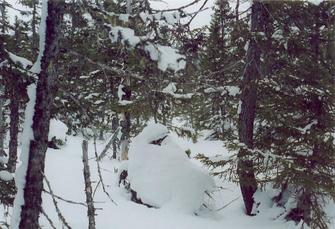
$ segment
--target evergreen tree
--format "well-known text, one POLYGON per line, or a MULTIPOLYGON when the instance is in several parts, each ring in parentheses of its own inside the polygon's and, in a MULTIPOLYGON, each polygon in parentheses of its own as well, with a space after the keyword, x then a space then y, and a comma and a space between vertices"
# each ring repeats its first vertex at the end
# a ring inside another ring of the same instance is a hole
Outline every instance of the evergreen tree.
POLYGON ((236 20, 228 1, 217 1, 214 10, 214 12, 209 30, 209 35, 206 41, 201 60, 201 69, 198 88, 202 92, 199 108, 197 122, 200 128, 204 128, 214 130, 211 137, 229 141, 237 138, 237 112, 240 90, 240 77, 243 73, 243 64, 245 53, 244 49, 247 39, 247 24, 246 20, 236 20))
MULTIPOLYGON (((331 134, 334 130, 334 67, 331 63, 331 59, 327 55, 327 48, 330 44, 329 36, 330 30, 329 22, 334 23, 334 17, 330 10, 333 3, 325 2, 318 5, 301 2, 293 4, 274 4, 272 11, 276 19, 276 28, 271 53, 273 53, 272 72, 260 81, 259 93, 260 99, 258 111, 255 148, 264 154, 275 155, 263 161, 263 165, 268 165, 263 170, 268 174, 268 178, 273 180, 275 187, 283 187, 283 192, 293 195, 297 206, 289 211, 287 218, 298 221, 303 220, 314 228, 327 228, 327 221, 323 209, 326 198, 334 198, 334 185, 333 181, 334 161, 334 149, 333 138, 331 134)), ((285 200, 278 198, 279 204, 285 204, 285 200)))

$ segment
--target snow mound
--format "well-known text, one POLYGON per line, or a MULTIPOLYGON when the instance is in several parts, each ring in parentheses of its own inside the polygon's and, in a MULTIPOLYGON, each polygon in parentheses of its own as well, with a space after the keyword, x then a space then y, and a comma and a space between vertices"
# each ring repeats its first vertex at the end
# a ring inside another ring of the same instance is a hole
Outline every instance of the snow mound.
POLYGON ((0 156, 0 162, 1 164, 5 164, 8 163, 8 157, 4 156, 0 156))
POLYGON ((214 187, 214 181, 204 170, 192 163, 183 150, 178 145, 174 143, 171 137, 167 135, 168 131, 166 127, 160 124, 150 124, 135 138, 130 147, 129 151, 128 176, 131 188, 136 191, 139 198, 145 203, 157 207, 161 207, 168 208, 186 213, 193 213, 197 211, 204 202, 205 191, 211 191, 214 187), (167 136, 159 147, 159 145, 149 144, 151 141, 160 139, 167 136))
POLYGON ((169 134, 169 131, 166 126, 156 123, 152 123, 145 127, 139 135, 133 139, 133 142, 136 143, 143 143, 148 144, 155 140, 161 139, 169 134))
POLYGON ((0 171, 0 179, 4 181, 10 181, 14 179, 13 174, 5 170, 1 170, 3 171, 0 171))
POLYGON ((51 119, 50 122, 49 132, 49 136, 48 137, 50 141, 54 136, 58 139, 63 140, 61 141, 66 141, 66 134, 68 130, 67 126, 62 122, 58 120, 54 119, 51 119))

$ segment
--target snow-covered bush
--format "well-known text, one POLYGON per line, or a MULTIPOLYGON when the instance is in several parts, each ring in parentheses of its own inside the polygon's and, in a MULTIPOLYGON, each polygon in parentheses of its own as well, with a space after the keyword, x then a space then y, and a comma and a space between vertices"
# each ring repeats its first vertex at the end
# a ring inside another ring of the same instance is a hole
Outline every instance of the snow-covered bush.
POLYGON ((160 124, 151 124, 146 127, 143 130, 138 136, 134 138, 129 150, 128 175, 131 189, 137 192, 137 196, 143 203, 157 207, 166 207, 188 213, 193 213, 197 211, 204 202, 205 192, 214 189, 214 181, 208 174, 196 165, 188 158, 186 153, 176 144, 172 140, 166 127, 160 124))
POLYGON ((8 161, 8 156, 7 158, 3 152, 1 156, 0 154, 0 203, 5 205, 8 206, 13 204, 14 196, 15 198, 16 189, 13 174, 7 171, 6 168, 6 164, 8 161))

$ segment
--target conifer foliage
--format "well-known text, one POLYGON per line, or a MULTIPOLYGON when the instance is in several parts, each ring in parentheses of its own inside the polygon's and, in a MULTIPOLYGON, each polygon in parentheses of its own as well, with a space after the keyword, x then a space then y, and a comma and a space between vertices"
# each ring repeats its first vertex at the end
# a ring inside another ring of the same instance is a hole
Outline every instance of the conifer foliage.
MULTIPOLYGON (((50 119, 58 119, 68 126, 68 135, 107 142, 106 147, 97 159, 97 164, 108 155, 112 160, 127 161, 129 145, 135 136, 150 122, 161 123, 179 135, 191 137, 195 143, 199 136, 205 135, 206 140, 220 140, 229 152, 228 156, 210 157, 200 154, 195 157, 212 169, 212 173, 222 179, 239 184, 246 215, 251 216, 257 215, 260 205, 255 198, 255 193, 275 189, 276 194, 272 199, 273 204, 283 210, 284 219, 306 224, 312 228, 329 228, 329 218, 325 206, 335 199, 335 2, 322 0, 318 5, 309 1, 215 0, 210 25, 193 29, 191 21, 206 8, 208 1, 194 0, 180 8, 154 9, 150 0, 22 0, 15 3, 25 8, 16 7, 10 0, 0 0, 0 173, 7 175, 0 179, 0 203, 11 207, 16 193, 11 228, 39 228, 43 187, 45 154, 50 141, 48 134, 50 119), (48 12, 44 29, 41 14, 43 1, 47 6, 48 12), (200 2, 204 3, 195 13, 187 8, 200 2), (36 85, 36 101, 30 89, 36 85), (18 153, 21 149, 21 160, 18 164, 18 153), (11 17, 12 10, 19 16, 11 17)), ((188 151, 188 156, 193 157, 192 152, 188 151)))

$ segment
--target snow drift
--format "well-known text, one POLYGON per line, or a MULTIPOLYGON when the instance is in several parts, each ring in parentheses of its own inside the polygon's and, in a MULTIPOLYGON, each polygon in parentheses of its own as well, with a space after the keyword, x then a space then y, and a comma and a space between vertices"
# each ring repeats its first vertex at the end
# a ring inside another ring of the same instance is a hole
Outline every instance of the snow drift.
POLYGON ((144 203, 157 207, 171 208, 186 213, 194 213, 200 208, 204 201, 205 191, 211 191, 214 187, 214 181, 204 170, 193 164, 184 151, 176 144, 172 140, 166 127, 160 124, 150 124, 136 137, 134 138, 129 150, 128 174, 131 188, 136 191, 138 196, 144 203), (151 144, 151 143, 160 139, 160 145, 151 144))
POLYGON ((67 138, 67 134, 66 134, 68 130, 67 125, 60 121, 61 120, 51 119, 50 122, 49 136, 48 137, 50 141, 53 137, 55 137, 63 141, 64 142, 65 142, 67 138))

